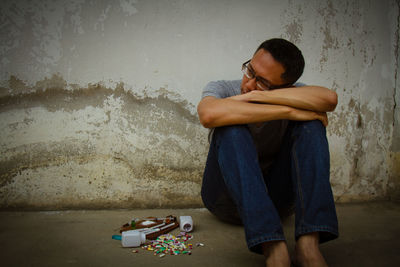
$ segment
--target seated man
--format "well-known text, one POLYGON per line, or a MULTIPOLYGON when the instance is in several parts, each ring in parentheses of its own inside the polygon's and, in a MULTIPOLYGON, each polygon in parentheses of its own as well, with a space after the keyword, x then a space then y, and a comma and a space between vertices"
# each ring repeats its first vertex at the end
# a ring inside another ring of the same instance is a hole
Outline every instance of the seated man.
POLYGON ((203 90, 202 99, 198 105, 198 113, 201 124, 207 128, 213 128, 211 142, 203 179, 201 195, 205 206, 221 220, 244 224, 247 245, 251 251, 264 254, 267 266, 290 266, 290 259, 280 219, 295 211, 295 263, 304 266, 327 266, 325 261, 319 250, 319 244, 338 237, 338 224, 332 192, 329 180, 330 159, 325 127, 328 123, 326 112, 334 110, 337 104, 337 96, 335 92, 323 87, 313 86, 303 86, 295 83, 302 74, 304 67, 304 59, 301 52, 294 44, 282 39, 270 39, 260 45, 251 59, 242 65, 243 80, 210 82, 203 90))

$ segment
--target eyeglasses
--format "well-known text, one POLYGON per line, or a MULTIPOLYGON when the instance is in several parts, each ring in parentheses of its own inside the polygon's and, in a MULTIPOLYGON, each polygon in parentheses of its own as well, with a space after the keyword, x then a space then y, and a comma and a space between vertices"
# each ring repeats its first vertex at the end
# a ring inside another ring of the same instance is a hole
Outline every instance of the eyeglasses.
POLYGON ((272 85, 265 79, 259 76, 256 76, 254 70, 252 69, 250 64, 249 64, 251 60, 249 60, 242 64, 242 71, 245 76, 250 79, 256 79, 256 85, 259 90, 267 91, 281 88, 284 88, 290 85, 291 84, 285 84, 276 86, 272 85))

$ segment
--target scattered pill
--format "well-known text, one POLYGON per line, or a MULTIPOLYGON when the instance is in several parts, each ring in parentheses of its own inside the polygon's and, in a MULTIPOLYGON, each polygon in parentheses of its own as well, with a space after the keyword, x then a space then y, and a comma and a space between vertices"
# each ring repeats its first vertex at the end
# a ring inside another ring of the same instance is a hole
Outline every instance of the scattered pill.
MULTIPOLYGON (((160 235, 156 240, 152 240, 141 248, 149 251, 153 251, 153 255, 158 255, 159 257, 163 257, 168 254, 173 255, 191 255, 193 247, 193 244, 186 244, 185 242, 192 239, 194 237, 186 232, 182 232, 176 237, 170 234, 160 235)), ((197 243, 196 246, 205 246, 201 243, 197 243)))

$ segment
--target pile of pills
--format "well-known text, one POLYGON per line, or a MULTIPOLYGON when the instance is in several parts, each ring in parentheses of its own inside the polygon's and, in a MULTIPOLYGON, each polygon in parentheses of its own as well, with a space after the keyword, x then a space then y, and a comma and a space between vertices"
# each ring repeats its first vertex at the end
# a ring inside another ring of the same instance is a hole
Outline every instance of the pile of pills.
MULTIPOLYGON (((166 255, 179 255, 184 254, 191 255, 191 251, 193 248, 193 244, 185 243, 193 238, 193 236, 185 232, 181 232, 180 234, 176 236, 169 234, 161 235, 155 240, 151 240, 149 244, 142 246, 142 249, 149 251, 152 251, 155 256, 163 257, 166 255)), ((205 246, 201 243, 197 243, 196 246, 205 246)))

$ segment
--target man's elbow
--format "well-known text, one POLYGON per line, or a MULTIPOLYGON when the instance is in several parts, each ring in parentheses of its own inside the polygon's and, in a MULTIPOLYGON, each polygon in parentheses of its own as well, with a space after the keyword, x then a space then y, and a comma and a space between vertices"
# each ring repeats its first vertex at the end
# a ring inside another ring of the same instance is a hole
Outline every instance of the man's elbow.
POLYGON ((202 127, 209 128, 214 128, 215 126, 214 120, 213 120, 211 116, 207 116, 205 117, 200 117, 200 123, 204 126, 202 127))
POLYGON ((329 96, 327 100, 328 104, 327 111, 334 111, 338 103, 338 96, 336 92, 331 90, 329 96))
POLYGON ((212 113, 208 111, 204 110, 202 110, 198 109, 198 114, 200 123, 206 128, 213 128, 214 126, 213 121, 214 123, 214 117, 212 113))

